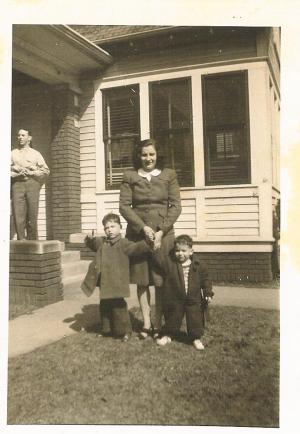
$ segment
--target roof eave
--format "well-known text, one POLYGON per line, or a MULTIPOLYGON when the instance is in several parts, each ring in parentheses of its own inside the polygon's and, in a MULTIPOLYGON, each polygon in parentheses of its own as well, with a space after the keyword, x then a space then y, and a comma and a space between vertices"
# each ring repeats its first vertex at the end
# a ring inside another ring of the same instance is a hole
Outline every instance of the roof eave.
POLYGON ((51 28, 58 33, 63 34, 66 39, 80 47, 93 58, 97 60, 106 65, 113 63, 113 57, 103 49, 74 30, 70 27, 66 25, 50 25, 51 28))
POLYGON ((128 40, 133 38, 137 38, 135 39, 146 37, 152 34, 166 33, 167 32, 171 30, 177 30, 185 27, 187 26, 167 26, 165 27, 161 27, 158 29, 153 29, 140 32, 132 33, 124 35, 112 37, 111 38, 101 39, 94 40, 93 43, 99 45, 116 42, 120 42, 128 40))

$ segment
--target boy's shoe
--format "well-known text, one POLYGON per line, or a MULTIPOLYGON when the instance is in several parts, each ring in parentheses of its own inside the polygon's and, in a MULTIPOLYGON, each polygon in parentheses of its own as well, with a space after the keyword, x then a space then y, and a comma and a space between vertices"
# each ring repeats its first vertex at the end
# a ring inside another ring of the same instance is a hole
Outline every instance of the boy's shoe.
POLYGON ((161 338, 157 339, 156 340, 157 345, 161 346, 165 346, 167 344, 171 343, 172 340, 171 339, 169 336, 162 336, 161 338))
POLYGON ((125 334, 122 339, 122 342, 128 342, 130 339, 130 335, 126 334, 125 334))
POLYGON ((160 330, 153 328, 152 331, 152 336, 154 340, 157 340, 161 335, 160 330))
POLYGON ((204 346, 200 339, 197 339, 193 341, 193 345, 196 350, 204 350, 204 346))

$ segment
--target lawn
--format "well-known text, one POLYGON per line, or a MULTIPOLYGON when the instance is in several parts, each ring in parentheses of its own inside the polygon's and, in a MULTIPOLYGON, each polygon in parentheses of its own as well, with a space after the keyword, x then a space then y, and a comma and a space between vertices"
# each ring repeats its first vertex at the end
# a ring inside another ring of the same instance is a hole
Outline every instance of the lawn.
MULTIPOLYGON (((148 424, 171 425, 204 425, 278 427, 279 401, 279 312, 259 309, 224 307, 212 307, 209 324, 204 338, 205 351, 198 352, 184 341, 174 341, 165 347, 158 347, 151 338, 141 342, 135 336, 126 344, 113 339, 98 337, 95 330, 84 331, 24 355, 9 359, 8 406, 8 424, 148 424)), ((141 314, 138 309, 133 309, 132 314, 139 319, 141 314)))

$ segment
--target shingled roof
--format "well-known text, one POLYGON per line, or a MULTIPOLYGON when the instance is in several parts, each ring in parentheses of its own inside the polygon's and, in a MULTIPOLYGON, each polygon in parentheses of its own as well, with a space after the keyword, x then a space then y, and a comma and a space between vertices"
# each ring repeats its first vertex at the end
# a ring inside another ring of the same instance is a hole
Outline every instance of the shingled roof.
POLYGON ((170 28, 173 26, 153 26, 149 25, 141 26, 117 25, 70 25, 70 27, 92 42, 96 43, 100 43, 112 41, 116 39, 127 37, 131 35, 136 35, 136 36, 144 34, 146 32, 151 32, 170 28))

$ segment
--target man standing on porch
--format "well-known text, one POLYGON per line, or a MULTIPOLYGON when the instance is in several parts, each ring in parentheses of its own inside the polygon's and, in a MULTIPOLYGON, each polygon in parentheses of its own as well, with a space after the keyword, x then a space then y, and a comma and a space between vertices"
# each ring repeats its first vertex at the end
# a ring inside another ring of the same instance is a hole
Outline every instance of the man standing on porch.
POLYGON ((32 137, 31 132, 27 129, 23 128, 18 131, 18 148, 12 150, 11 157, 11 178, 12 206, 13 214, 18 240, 25 240, 25 227, 26 231, 27 239, 33 240, 37 240, 37 221, 39 200, 40 190, 50 172, 50 171, 41 154, 32 148, 32 137))

